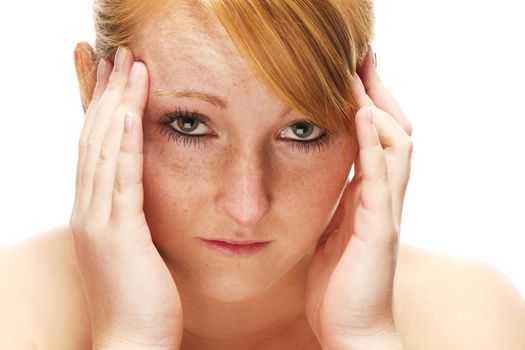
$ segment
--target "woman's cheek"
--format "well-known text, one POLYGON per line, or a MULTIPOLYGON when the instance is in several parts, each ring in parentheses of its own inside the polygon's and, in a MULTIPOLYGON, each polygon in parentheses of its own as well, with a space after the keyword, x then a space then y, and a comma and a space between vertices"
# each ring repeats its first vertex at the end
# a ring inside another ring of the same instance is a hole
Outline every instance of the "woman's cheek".
POLYGON ((143 174, 144 196, 144 211, 152 233, 157 235, 156 240, 165 240, 169 236, 173 237, 174 231, 182 235, 193 234, 195 220, 202 208, 204 198, 208 198, 211 194, 210 184, 208 176, 210 172, 210 165, 194 147, 178 145, 171 141, 165 140, 144 142, 144 161, 143 174))
POLYGON ((209 157, 206 153, 198 150, 194 146, 170 145, 171 141, 165 141, 164 143, 150 144, 144 144, 144 180, 148 182, 149 188, 155 189, 155 192, 161 192, 166 196, 173 198, 200 196, 199 193, 206 192, 212 180, 213 175, 213 171, 216 167, 213 157, 209 157))
POLYGON ((278 172, 277 182, 274 186, 275 192, 279 194, 273 206, 278 216, 285 215, 288 219, 290 232, 297 236, 290 239, 305 241, 309 244, 314 244, 324 231, 330 222, 336 210, 341 195, 347 182, 349 173, 357 152, 344 142, 342 142, 333 147, 322 152, 312 151, 307 154, 288 149, 284 149, 277 153, 283 158, 277 162, 281 168, 278 172))

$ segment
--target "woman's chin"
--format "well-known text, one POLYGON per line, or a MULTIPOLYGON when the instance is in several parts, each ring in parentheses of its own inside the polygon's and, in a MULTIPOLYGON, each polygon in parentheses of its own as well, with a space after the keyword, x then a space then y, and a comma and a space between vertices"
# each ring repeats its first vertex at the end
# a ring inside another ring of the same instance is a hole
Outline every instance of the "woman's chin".
POLYGON ((253 280, 237 276, 218 274, 211 276, 208 274, 202 275, 194 272, 188 276, 179 272, 176 275, 172 273, 172 275, 180 295, 181 299, 193 300, 204 299, 202 300, 228 303, 241 302, 251 300, 264 293, 269 289, 271 283, 265 283, 261 280, 253 280))
MULTIPOLYGON (((188 250, 192 260, 176 259, 171 260, 170 269, 176 284, 182 297, 186 296, 192 298, 198 295, 205 299, 226 303, 231 302, 241 302, 255 299, 261 295, 271 293, 273 289, 277 289, 289 285, 299 286, 315 249, 315 244, 300 256, 291 252, 287 255, 275 253, 260 257, 250 257, 242 259, 225 258, 208 252, 203 256, 201 252, 188 250), (294 256, 299 258, 289 259, 294 256)), ((280 294, 284 290, 274 291, 280 294)), ((182 252, 176 256, 181 256, 182 252)))
POLYGON ((256 274, 252 274, 250 279, 240 275, 235 275, 231 273, 227 275, 221 275, 209 276, 199 279, 194 279, 190 282, 193 287, 193 293, 197 292, 203 296, 203 297, 226 303, 231 302, 239 302, 251 300, 266 292, 275 281, 269 281, 259 277, 258 279, 256 274))

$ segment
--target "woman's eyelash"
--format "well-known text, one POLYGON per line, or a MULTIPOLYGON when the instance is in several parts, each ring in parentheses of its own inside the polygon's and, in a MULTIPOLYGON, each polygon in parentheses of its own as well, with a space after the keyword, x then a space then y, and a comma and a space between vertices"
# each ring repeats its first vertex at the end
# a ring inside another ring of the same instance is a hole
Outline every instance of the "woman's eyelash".
MULTIPOLYGON (((211 135, 191 135, 180 132, 172 127, 171 124, 181 118, 188 119, 193 119, 206 126, 209 126, 209 119, 199 113, 187 110, 183 111, 180 108, 173 112, 166 113, 158 122, 159 128, 159 133, 164 136, 180 145, 181 143, 186 147, 187 145, 194 146, 206 145, 206 138, 211 135)), ((321 135, 316 139, 305 141, 294 140, 285 138, 282 139, 293 149, 305 153, 315 150, 318 151, 324 151, 333 143, 334 139, 331 133, 327 131, 323 131, 321 135)), ((290 127, 299 122, 295 122, 287 127, 290 127)), ((316 125, 308 122, 309 124, 316 125)))
POLYGON ((205 145, 205 137, 208 135, 190 135, 182 133, 174 129, 174 128, 169 125, 181 118, 193 119, 207 126, 208 124, 208 118, 201 115, 195 112, 191 112, 187 110, 183 111, 179 108, 174 112, 167 113, 158 121, 160 134, 169 138, 167 139, 173 141, 180 146, 181 142, 185 146, 196 146, 205 145))
POLYGON ((289 144, 291 148, 297 150, 301 152, 307 153, 312 150, 321 151, 325 151, 333 142, 333 137, 327 133, 323 133, 319 138, 313 140, 307 141, 299 141, 286 139, 285 141, 289 144))

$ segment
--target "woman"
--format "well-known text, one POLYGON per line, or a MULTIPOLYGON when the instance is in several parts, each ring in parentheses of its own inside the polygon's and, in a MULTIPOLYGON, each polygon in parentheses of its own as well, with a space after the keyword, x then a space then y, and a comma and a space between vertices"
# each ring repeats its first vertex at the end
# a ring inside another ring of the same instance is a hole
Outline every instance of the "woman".
POLYGON ((403 199, 409 175, 412 129, 397 104, 381 84, 374 67, 374 55, 367 45, 371 41, 372 9, 367 1, 281 1, 265 7, 266 1, 139 2, 130 1, 96 1, 97 40, 95 57, 86 43, 78 45, 76 61, 87 118, 80 137, 76 198, 69 227, 50 233, 36 244, 12 254, 13 260, 57 252, 56 262, 45 264, 53 273, 39 284, 54 291, 53 299, 41 298, 42 302, 28 305, 28 288, 2 298, 11 332, 1 339, 7 348, 57 349, 61 348, 142 349, 446 349, 481 348, 516 349, 525 347, 523 302, 508 285, 499 287, 499 276, 471 267, 462 282, 441 277, 459 265, 398 244, 403 199), (487 292, 474 291, 467 277, 476 274, 483 282, 496 284, 487 292), (483 304, 489 297, 508 299, 493 310, 483 304), (458 283, 452 292, 442 288, 452 281, 458 283), (436 289, 445 300, 437 304, 436 289), (347 180, 353 164, 355 176, 347 180), (485 325, 472 324, 485 318, 485 325))

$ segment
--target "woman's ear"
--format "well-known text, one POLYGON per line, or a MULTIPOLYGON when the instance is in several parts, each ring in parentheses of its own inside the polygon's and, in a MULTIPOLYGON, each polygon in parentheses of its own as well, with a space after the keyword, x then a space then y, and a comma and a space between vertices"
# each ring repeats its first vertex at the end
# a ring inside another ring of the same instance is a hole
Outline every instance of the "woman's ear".
POLYGON ((96 56, 93 48, 86 42, 81 42, 76 45, 74 52, 74 58, 76 71, 79 84, 82 106, 85 114, 91 101, 91 100, 96 83, 97 70, 96 63, 96 56))

